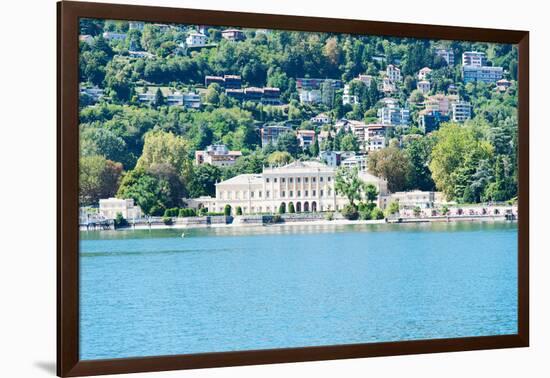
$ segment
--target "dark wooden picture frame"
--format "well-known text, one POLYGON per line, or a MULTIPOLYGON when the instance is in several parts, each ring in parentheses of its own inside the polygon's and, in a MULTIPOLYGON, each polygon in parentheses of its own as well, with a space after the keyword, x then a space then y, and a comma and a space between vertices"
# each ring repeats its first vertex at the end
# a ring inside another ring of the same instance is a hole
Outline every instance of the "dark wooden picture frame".
POLYGON ((57 68, 57 319, 57 375, 62 376, 76 376, 199 368, 336 359, 518 347, 529 346, 529 32, 517 31, 353 20, 290 16, 123 5, 70 2, 63 1, 57 4, 58 63, 57 68), (304 31, 351 33, 419 38, 478 41, 517 44, 519 49, 518 83, 519 161, 519 199, 518 208, 521 215, 518 226, 518 333, 514 335, 373 343, 346 345, 212 353, 86 361, 79 360, 79 276, 78 179, 79 175, 78 54, 79 18, 90 18, 218 25, 230 25, 255 28, 271 28, 304 31))

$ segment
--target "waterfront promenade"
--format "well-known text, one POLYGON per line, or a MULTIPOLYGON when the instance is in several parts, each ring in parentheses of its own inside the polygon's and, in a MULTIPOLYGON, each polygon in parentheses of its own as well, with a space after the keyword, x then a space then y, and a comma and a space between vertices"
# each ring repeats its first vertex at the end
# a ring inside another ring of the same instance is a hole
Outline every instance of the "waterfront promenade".
MULTIPOLYGON (((400 210, 400 212, 378 220, 347 220, 339 213, 303 213, 272 215, 274 214, 266 214, 231 216, 215 215, 217 216, 173 217, 167 225, 164 217, 151 217, 128 220, 128 225, 120 229, 179 229, 259 226, 265 226, 320 225, 342 225, 392 223, 454 222, 480 222, 513 221, 518 219, 517 206, 506 205, 492 206, 471 205, 458 207, 449 207, 444 215, 440 210, 432 209, 424 209, 415 211, 411 209, 400 210)), ((98 229, 85 224, 80 224, 81 231, 98 229)), ((101 230, 114 229, 114 223, 109 222, 110 227, 102 227, 101 230)))

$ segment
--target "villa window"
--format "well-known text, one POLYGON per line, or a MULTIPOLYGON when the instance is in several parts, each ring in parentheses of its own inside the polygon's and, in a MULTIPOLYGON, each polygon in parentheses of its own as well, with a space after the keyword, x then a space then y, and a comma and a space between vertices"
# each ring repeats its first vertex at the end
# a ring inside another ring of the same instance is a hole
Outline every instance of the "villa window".
POLYGON ((270 179, 268 178, 266 178, 266 183, 269 183, 270 181, 270 179))
POLYGON ((313 190, 312 193, 313 196, 316 196, 316 190, 313 190))
POLYGON ((327 179, 328 182, 331 182, 331 178, 330 175, 327 179))
POLYGON ((319 179, 320 182, 323 182, 324 178, 321 176, 319 179))
POLYGON ((250 194, 250 198, 254 198, 254 191, 251 191, 250 194))
POLYGON ((306 190, 305 193, 305 197, 308 197, 308 190, 306 190))
POLYGON ((281 191, 281 197, 285 197, 285 191, 281 191))
POLYGON ((297 192, 297 197, 300 197, 301 196, 301 192, 299 189, 297 192))
POLYGON ((273 182, 274 180, 274 183, 277 183, 277 178, 274 178, 273 182))
POLYGON ((284 183, 285 183, 285 178, 281 178, 281 182, 284 183))
POLYGON ((293 191, 292 190, 289 192, 289 196, 292 197, 293 195, 293 191))
POLYGON ((269 198, 270 194, 270 191, 266 191, 266 198, 269 198))
POLYGON ((305 184, 306 183, 308 183, 308 179, 306 176, 304 179, 305 184))
POLYGON ((314 176, 312 179, 313 184, 314 183, 316 182, 316 178, 314 176))
POLYGON ((261 199, 262 195, 262 191, 259 191, 258 194, 258 195, 261 199))
POLYGON ((301 182, 301 178, 298 177, 296 180, 298 180, 295 182, 300 183, 301 182))
POLYGON ((292 183, 293 183, 293 178, 289 178, 289 182, 292 183))

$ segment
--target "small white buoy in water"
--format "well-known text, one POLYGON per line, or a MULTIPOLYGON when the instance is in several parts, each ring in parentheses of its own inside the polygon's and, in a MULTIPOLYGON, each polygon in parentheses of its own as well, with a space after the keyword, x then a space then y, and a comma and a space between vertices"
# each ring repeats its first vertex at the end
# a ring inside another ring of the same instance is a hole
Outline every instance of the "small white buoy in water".
POLYGON ((181 237, 184 238, 185 236, 184 232, 183 234, 182 232, 181 237))

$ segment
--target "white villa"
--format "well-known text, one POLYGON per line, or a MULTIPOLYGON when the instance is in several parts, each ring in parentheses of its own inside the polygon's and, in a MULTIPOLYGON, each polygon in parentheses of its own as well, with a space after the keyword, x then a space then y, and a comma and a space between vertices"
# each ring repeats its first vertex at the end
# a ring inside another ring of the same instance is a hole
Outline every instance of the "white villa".
MULTIPOLYGON (((216 197, 203 197, 185 200, 190 208, 200 208, 204 207, 213 212, 223 212, 225 205, 229 204, 234 212, 237 207, 241 207, 243 214, 262 213, 276 213, 280 207, 284 207, 287 213, 291 202, 297 213, 341 210, 348 202, 347 198, 336 194, 334 188, 335 168, 316 161, 297 161, 284 166, 271 168, 265 168, 261 174, 243 174, 216 184, 216 197)), ((364 182, 375 185, 380 194, 379 198, 388 194, 386 181, 363 171, 359 172, 359 176, 364 182)))

